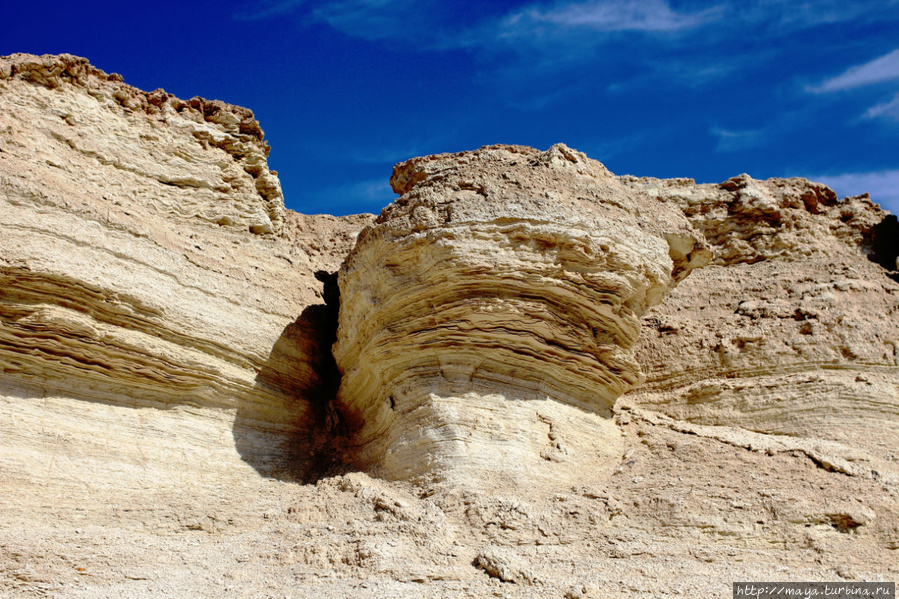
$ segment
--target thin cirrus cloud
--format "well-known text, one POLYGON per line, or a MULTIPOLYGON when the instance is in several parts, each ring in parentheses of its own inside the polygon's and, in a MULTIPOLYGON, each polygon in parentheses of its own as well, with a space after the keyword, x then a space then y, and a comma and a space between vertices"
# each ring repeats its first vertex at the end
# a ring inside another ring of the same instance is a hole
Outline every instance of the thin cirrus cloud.
POLYGON ((718 142, 715 149, 719 152, 733 152, 740 151, 756 147, 762 145, 766 140, 765 132, 761 130, 735 130, 725 129, 718 127, 712 127, 709 132, 713 136, 718 138, 718 142))
POLYGON ((310 191, 304 201, 304 212, 311 214, 320 211, 320 213, 333 213, 335 206, 335 198, 339 198, 340 208, 348 212, 370 210, 372 206, 385 206, 396 198, 387 180, 383 178, 350 181, 310 191))
POLYGON ((842 74, 826 80, 820 85, 809 90, 820 93, 847 90, 863 86, 899 79, 899 48, 889 53, 864 64, 851 67, 842 74))
POLYGON ((252 0, 246 10, 234 14, 235 20, 254 21, 297 15, 306 23, 322 23, 349 36, 374 42, 392 39, 423 48, 443 45, 434 40, 441 39, 438 26, 441 4, 438 0, 335 0, 316 2, 305 0, 252 0))
POLYGON ((833 175, 810 176, 809 179, 822 182, 829 186, 841 196, 851 196, 867 192, 875 202, 894 213, 899 212, 899 169, 866 172, 856 172, 833 175))
POLYGON ((296 11, 305 3, 304 0, 266 0, 255 2, 250 9, 235 14, 233 18, 243 21, 254 21, 283 16, 296 11))
POLYGON ((853 21, 880 21, 895 20, 897 16, 894 9, 899 6, 899 0, 854 0, 850 2, 843 0, 805 0, 801 2, 794 0, 757 0, 732 5, 741 16, 743 21, 749 23, 766 23, 771 29, 772 33, 786 34, 792 31, 807 29, 823 25, 837 24, 853 21))
POLYGON ((867 110, 864 116, 870 119, 882 117, 894 120, 899 121, 899 93, 897 93, 891 101, 885 102, 874 106, 867 110))
MULTIPOLYGON (((892 9, 899 6, 899 0, 858 0, 849 4, 843 0, 808 0, 798 4, 790 0, 756 0, 752 2, 722 0, 698 9, 675 9, 668 0, 606 0, 538 1, 502 12, 487 8, 472 16, 452 3, 441 0, 332 0, 317 2, 302 0, 255 0, 236 18, 254 20, 278 17, 291 13, 305 14, 313 22, 322 22, 351 36, 374 40, 392 37, 429 49, 476 48, 501 44, 510 37, 517 43, 537 42, 544 37, 552 38, 580 32, 639 32, 651 34, 666 34, 691 31, 705 25, 721 22, 743 27, 766 26, 756 34, 783 35, 793 30, 874 17, 889 20, 899 18, 892 9)), ((588 38, 582 37, 569 43, 581 43, 588 38)))
POLYGON ((305 14, 312 22, 322 22, 350 36, 371 40, 394 38, 426 48, 447 50, 461 48, 473 49, 501 45, 514 37, 516 43, 525 42, 535 34, 551 38, 573 32, 622 32, 669 33, 690 30, 721 17, 722 9, 717 6, 697 12, 676 11, 667 0, 594 0, 550 3, 540 2, 499 14, 486 11, 479 20, 455 23, 463 13, 450 4, 436 0, 336 0, 312 3, 301 0, 259 0, 245 11, 235 15, 240 20, 258 20, 279 17, 293 13, 305 14))
POLYGON ((595 31, 616 32, 632 31, 637 32, 671 32, 691 29, 710 21, 719 11, 715 8, 696 13, 677 12, 664 0, 647 0, 643 2, 635 2, 628 0, 594 0, 586 2, 579 2, 556 5, 548 9, 537 6, 533 6, 507 16, 504 20, 504 27, 506 31, 516 30, 520 33, 527 33, 533 28, 549 25, 564 29, 586 29, 595 31))
POLYGON ((317 3, 311 12, 312 18, 348 35, 372 41, 406 37, 418 43, 432 35, 435 24, 429 22, 429 15, 433 13, 437 7, 431 0, 336 0, 329 2, 317 3))

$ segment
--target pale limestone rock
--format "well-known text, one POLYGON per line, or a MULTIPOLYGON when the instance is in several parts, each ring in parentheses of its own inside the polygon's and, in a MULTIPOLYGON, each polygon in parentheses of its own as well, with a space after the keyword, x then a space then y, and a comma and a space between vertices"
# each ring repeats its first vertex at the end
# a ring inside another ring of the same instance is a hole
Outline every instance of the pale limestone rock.
POLYGON ((196 97, 186 102, 160 90, 148 93, 136 89, 89 65, 86 59, 68 55, 48 56, 15 55, 1 59, 9 75, 0 79, 5 104, 0 129, 9 168, 4 186, 26 185, 37 177, 43 184, 42 191, 54 190, 49 202, 76 201, 88 189, 101 187, 116 198, 108 200, 125 214, 166 214, 188 221, 198 219, 259 234, 280 232, 284 225, 283 198, 277 176, 267 168, 268 145, 263 141, 263 133, 249 109, 196 97), (60 156, 68 156, 68 163, 58 164, 60 156), (25 165, 40 170, 35 173, 26 172, 25 165))
POLYGON ((711 265, 698 271, 648 314, 636 352, 648 376, 644 385, 630 394, 628 399, 696 424, 735 426, 766 433, 835 441, 882 458, 896 454, 893 440, 899 432, 899 367, 897 363, 899 284, 876 262, 871 239, 886 214, 865 196, 838 201, 834 193, 822 185, 799 179, 754 180, 743 174, 718 186, 626 177, 627 185, 680 207, 716 250, 711 265))
MULTIPOLYGON (((707 258, 674 206, 714 243, 713 265, 696 270, 643 318, 643 332, 625 362, 641 364, 649 380, 615 401, 611 420, 600 413, 611 394, 580 407, 532 391, 539 358, 516 379, 484 380, 460 395, 458 361, 446 363, 448 393, 427 400, 433 420, 456 423, 428 439, 409 428, 392 438, 431 452, 432 469, 456 484, 391 481, 330 464, 334 456, 360 457, 342 436, 328 357, 337 296, 332 278, 371 216, 337 218, 280 211, 258 126, 246 110, 200 99, 182 102, 160 91, 144 94, 72 56, 0 58, 0 594, 11 597, 202 596, 581 597, 716 596, 734 580, 834 579, 895 580, 899 575, 899 494, 895 437, 895 364, 880 351, 895 340, 895 287, 896 223, 861 197, 837 203, 828 189, 796 180, 760 182, 741 177, 719 186, 618 177, 561 145, 546 153, 520 148, 417 159, 397 168, 396 187, 414 200, 389 207, 377 231, 405 221, 394 244, 448 225, 464 242, 446 248, 467 251, 433 270, 506 263, 505 283, 523 271, 538 291, 567 280, 560 306, 585 305, 593 288, 571 282, 596 281, 579 249, 608 236, 590 224, 602 210, 638 234, 615 253, 648 259, 646 273, 621 275, 620 293, 632 286, 635 319, 655 283, 666 287, 707 258), (491 205, 481 194, 520 201, 521 234, 505 254, 484 249, 510 236, 473 218, 470 229, 448 209, 471 198, 463 215, 482 215, 491 205), (609 201, 622 207, 651 205, 657 215, 621 214, 609 201), (439 200, 443 177, 457 187, 446 205, 439 200), (509 152, 523 159, 522 172, 502 166, 509 152), (535 219, 553 209, 569 220, 535 219)), ((502 327, 545 337, 478 332, 497 312, 469 311, 465 331, 479 341, 561 339, 566 352, 589 338, 556 307, 539 308, 538 301, 515 303, 534 312, 527 320, 509 310, 502 327)), ((631 335, 634 321, 620 308, 602 316, 631 335)), ((489 302, 460 298, 454 317, 489 302)), ((557 382, 577 396, 585 374, 557 382)), ((611 385, 625 385, 632 370, 607 378, 611 385)), ((489 289, 490 268, 471 278, 489 289)), ((414 336, 401 359, 420 354, 414 336)))
POLYGON ((329 309, 323 304, 315 270, 335 271, 366 218, 309 217, 285 211, 277 178, 268 168, 262 132, 248 109, 197 98, 185 102, 161 91, 144 93, 72 56, 14 56, 0 59, 0 334, 0 468, 22 473, 8 492, 30 493, 29 486, 66 479, 59 468, 86 474, 96 488, 132 490, 153 486, 204 485, 243 480, 254 471, 284 478, 304 477, 312 466, 315 437, 322 432, 327 394, 333 394, 329 309), (66 440, 66 460, 41 467, 62 438, 66 440))
POLYGON ((341 307, 335 357, 343 375, 337 406, 357 430, 355 460, 378 474, 392 479, 473 480, 485 485, 522 484, 539 477, 549 485, 577 479, 582 471, 620 452, 620 437, 607 421, 615 398, 642 380, 631 350, 639 332, 640 317, 694 267, 704 264, 711 254, 677 208, 644 194, 632 193, 599 163, 560 144, 545 152, 517 146, 494 146, 467 153, 415 159, 396 166, 391 184, 402 197, 383 211, 376 223, 364 231, 340 273, 341 307))

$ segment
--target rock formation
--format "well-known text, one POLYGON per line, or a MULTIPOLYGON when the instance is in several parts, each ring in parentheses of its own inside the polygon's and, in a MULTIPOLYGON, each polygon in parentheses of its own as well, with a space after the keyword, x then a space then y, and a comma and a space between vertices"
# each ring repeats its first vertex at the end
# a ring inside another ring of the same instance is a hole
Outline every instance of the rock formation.
POLYGON ((453 470, 452 485, 484 477, 482 484, 495 487, 510 476, 531 487, 536 479, 570 485, 602 454, 613 460, 620 452, 620 435, 608 421, 615 399, 641 380, 631 349, 638 337, 641 316, 695 267, 704 265, 712 255, 677 207, 626 187, 597 162, 560 144, 543 153, 525 147, 495 146, 468 153, 414 159, 396 166, 391 182, 395 192, 402 195, 362 235, 340 272, 341 306, 335 357, 343 375, 338 405, 357 429, 358 461, 384 478, 442 480, 453 470))
POLYGON ((631 398, 677 419, 696 423, 732 426, 771 434, 826 439, 864 450, 855 461, 877 471, 876 462, 896 453, 894 440, 899 432, 899 390, 896 386, 897 362, 899 287, 878 262, 885 260, 874 251, 873 235, 886 217, 866 196, 838 200, 829 188, 800 179, 755 181, 744 175, 715 186, 696 186, 646 179, 631 179, 629 185, 679 206, 715 248, 714 262, 678 289, 645 322, 638 353, 647 372, 647 381, 631 398))
POLYGON ((897 580, 899 543, 899 398, 897 222, 866 197, 839 199, 826 187, 800 179, 757 181, 743 175, 716 185, 620 176, 562 144, 545 151, 508 145, 409 160, 397 166, 391 182, 400 197, 378 216, 307 216, 285 209, 260 126, 249 110, 220 102, 138 90, 76 57, 15 55, 0 61, 0 595, 16 597, 222 596, 569 597, 721 596, 738 580, 897 580))
POLYGON ((3 241, 0 256, 0 362, 3 374, 3 445, 21 451, 47 452, 77 422, 92 422, 108 431, 103 437, 74 440, 71 456, 92 455, 99 441, 109 449, 100 462, 81 465, 103 471, 146 459, 132 454, 135 441, 156 447, 141 480, 123 484, 155 485, 169 477, 166 462, 197 454, 182 465, 214 478, 238 457, 266 472, 302 477, 308 468, 317 418, 313 404, 331 383, 327 308, 319 307, 321 286, 313 272, 336 269, 365 220, 302 216, 285 211, 277 176, 267 168, 263 132, 248 109, 196 98, 184 102, 160 90, 146 94, 96 69, 80 58, 17 55, 0 61, 0 207, 3 241), (170 419, 185 410, 199 414, 191 433, 164 442, 142 413, 170 419), (234 435, 230 449, 212 440, 234 435), (210 451, 218 457, 211 461, 198 455, 210 451))

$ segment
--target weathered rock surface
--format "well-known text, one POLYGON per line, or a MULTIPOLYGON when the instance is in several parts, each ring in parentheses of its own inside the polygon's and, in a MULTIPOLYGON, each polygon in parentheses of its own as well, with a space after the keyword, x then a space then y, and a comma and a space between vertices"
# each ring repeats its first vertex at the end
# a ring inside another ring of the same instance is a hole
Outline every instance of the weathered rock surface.
POLYGON ((899 576, 899 491, 896 442, 896 223, 863 197, 837 201, 829 189, 803 181, 733 179, 718 186, 613 176, 597 163, 560 145, 546 152, 507 146, 413 160, 398 166, 393 183, 403 197, 378 218, 305 216, 283 209, 259 126, 246 108, 137 90, 73 57, 0 57, 0 595, 13 597, 298 596, 343 597, 662 597, 727 595, 733 580, 896 580, 899 576), (343 270, 342 330, 337 352, 347 376, 336 404, 337 368, 329 353, 337 318, 334 276, 370 223, 343 270))
POLYGON ((896 457, 895 437, 899 431, 899 370, 897 363, 899 285, 877 261, 871 238, 886 215, 865 196, 839 201, 828 188, 799 179, 755 181, 744 175, 712 187, 644 179, 629 179, 631 186, 680 207, 716 250, 712 265, 698 272, 651 312, 636 350, 647 373, 647 382, 629 398, 679 419, 700 424, 735 426, 764 433, 833 440, 863 451, 864 459, 896 457))
POLYGON ((621 437, 608 420, 616 397, 640 382, 640 371, 631 351, 640 331, 640 317, 693 268, 705 264, 712 255, 678 208, 648 195, 631 192, 600 164, 560 144, 544 152, 513 146, 486 147, 474 152, 414 159, 395 167, 391 183, 402 197, 384 210, 374 225, 364 230, 340 273, 341 307, 335 358, 343 374, 338 406, 357 431, 358 462, 386 478, 460 482, 476 479, 491 487, 510 479, 532 486, 534 479, 567 485, 583 476, 584 469, 598 466, 597 456, 618 457, 621 437))
POLYGON ((60 468, 90 473, 96 484, 138 489, 173 483, 171 464, 178 461, 194 481, 222 483, 247 464, 277 476, 302 477, 310 467, 318 396, 332 386, 327 312, 314 271, 336 269, 366 218, 306 217, 285 211, 276 175, 268 169, 262 131, 248 109, 196 98, 183 102, 161 91, 144 93, 72 56, 46 57, 18 55, 0 60, 0 364, 2 368, 0 424, 4 471, 20 483, 61 477, 60 468), (36 466, 65 442, 66 465, 36 466))

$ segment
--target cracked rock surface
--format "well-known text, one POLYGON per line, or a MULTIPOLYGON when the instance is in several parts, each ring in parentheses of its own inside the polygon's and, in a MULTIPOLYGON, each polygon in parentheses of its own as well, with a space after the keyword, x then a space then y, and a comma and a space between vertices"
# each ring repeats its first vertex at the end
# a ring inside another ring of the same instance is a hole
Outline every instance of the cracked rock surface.
POLYGON ((744 175, 715 186, 685 186, 649 179, 633 179, 629 183, 681 208, 697 229, 703 231, 715 252, 711 265, 696 272, 647 315, 637 350, 648 379, 629 399, 696 424, 736 426, 765 433, 829 440, 852 447, 876 461, 896 455, 894 440, 899 432, 899 368, 897 346, 899 339, 899 285, 874 254, 872 239, 886 215, 864 195, 839 201, 829 188, 800 179, 753 180, 744 175))
POLYGON ((0 57, 0 596, 7 597, 589 597, 728 597, 732 580, 895 581, 899 576, 899 453, 897 447, 896 221, 865 197, 840 199, 824 186, 797 179, 758 181, 742 176, 714 185, 610 175, 602 165, 560 144, 546 151, 510 146, 413 159, 396 167, 392 184, 401 197, 378 216, 303 215, 284 209, 259 125, 248 110, 219 102, 137 90, 74 56, 0 57), (344 386, 331 353, 338 307, 342 330, 336 348, 344 386))

